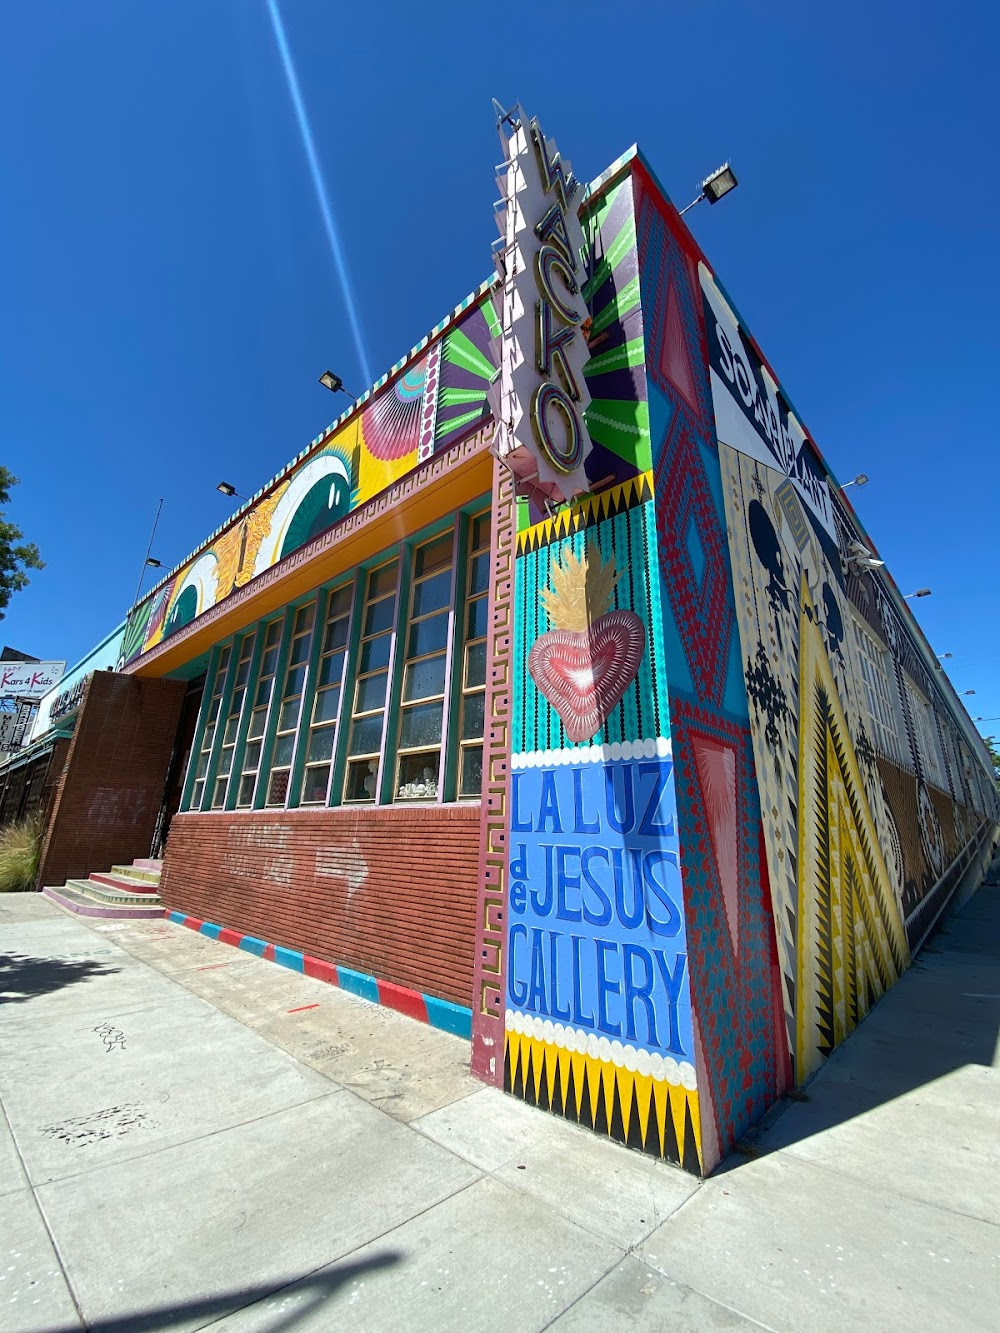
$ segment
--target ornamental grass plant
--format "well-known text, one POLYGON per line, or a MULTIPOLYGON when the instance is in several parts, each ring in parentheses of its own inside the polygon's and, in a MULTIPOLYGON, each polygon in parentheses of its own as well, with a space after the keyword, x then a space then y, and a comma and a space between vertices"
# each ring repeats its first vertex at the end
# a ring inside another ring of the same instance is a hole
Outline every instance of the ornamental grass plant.
POLYGON ((30 891, 34 890, 38 874, 41 843, 41 823, 37 818, 31 817, 12 823, 0 830, 0 893, 30 891))

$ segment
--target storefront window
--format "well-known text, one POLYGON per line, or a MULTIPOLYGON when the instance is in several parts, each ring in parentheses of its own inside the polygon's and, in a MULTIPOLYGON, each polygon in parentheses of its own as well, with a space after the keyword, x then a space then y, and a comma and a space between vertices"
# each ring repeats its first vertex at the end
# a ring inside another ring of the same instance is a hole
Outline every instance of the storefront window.
POLYGON ((345 663, 349 643, 353 585, 347 585, 330 592, 317 667, 310 725, 306 739, 305 760, 300 797, 300 804, 326 804, 332 769, 345 663))
POLYGON ((266 801, 267 807, 282 806, 286 804, 308 666, 316 608, 315 602, 295 610, 288 656, 278 713, 269 773, 266 801))
POLYGON ((291 607, 219 648, 190 773, 186 810, 251 809, 478 799, 482 783, 490 558, 490 515, 488 510, 434 535, 409 542, 347 583, 325 590, 305 605, 291 607))
POLYGON ((367 577, 356 672, 343 799, 352 803, 373 803, 377 801, 386 706, 393 653, 398 585, 399 561, 395 559, 370 571, 367 577))
POLYGON ((263 740, 278 662, 279 649, 283 622, 280 618, 270 623, 266 629, 261 662, 254 691, 246 742, 241 765, 240 781, 236 804, 237 808, 248 808, 252 806, 262 752, 263 740))
POLYGON ((463 658, 458 784, 459 799, 477 798, 481 795, 487 664, 488 601, 490 581, 490 515, 488 511, 471 520, 465 608, 465 638, 463 658))
POLYGON ((243 637, 236 666, 232 692, 226 714, 211 804, 213 809, 223 808, 226 803, 233 763, 239 726, 246 695, 255 638, 255 634, 251 632, 243 637))
POLYGON ((449 529, 445 534, 414 548, 412 556, 409 613, 406 631, 396 755, 394 800, 438 800, 440 788, 443 724, 448 681, 452 624, 454 546, 454 529, 449 529))
POLYGON ((232 650, 230 645, 226 645, 220 650, 211 692, 208 696, 207 709, 202 734, 201 744, 195 763, 195 779, 192 785, 189 806, 193 809, 200 809, 202 804, 226 681, 226 677, 232 650))

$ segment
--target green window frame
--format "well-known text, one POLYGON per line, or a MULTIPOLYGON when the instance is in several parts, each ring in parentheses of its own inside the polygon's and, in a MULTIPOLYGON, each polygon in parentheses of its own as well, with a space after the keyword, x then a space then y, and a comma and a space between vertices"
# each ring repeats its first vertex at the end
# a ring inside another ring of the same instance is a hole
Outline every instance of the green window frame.
POLYGON ((256 637, 256 631, 252 630, 233 643, 232 653, 236 654, 236 642, 239 642, 239 651, 233 664, 233 682, 224 716, 224 721, 211 796, 210 808, 214 810, 226 808, 230 782, 253 656, 256 637))
POLYGON ((232 649, 231 642, 218 647, 211 690, 206 690, 204 715, 200 727, 200 743, 196 756, 193 752, 194 779, 191 785, 188 808, 192 810, 200 810, 205 799, 205 792, 210 789, 208 785, 211 762, 219 716, 222 706, 232 649))
POLYGON ((235 805, 236 809, 253 809, 265 735, 270 712, 285 616, 283 615, 260 626, 262 649, 259 667, 254 677, 246 734, 240 765, 240 776, 235 805))
POLYGON ((453 633, 457 524, 409 548, 408 612, 401 661, 399 697, 395 727, 394 774, 390 798, 393 802, 440 801, 447 730, 446 707, 450 692, 453 633))
POLYGON ((489 595, 491 576, 491 513, 488 509, 469 518, 463 636, 459 690, 461 708, 457 746, 458 756, 457 795, 459 800, 479 800, 482 788, 486 690, 488 665, 489 595))
POLYGON ((470 801, 481 797, 485 720, 491 511, 481 506, 419 533, 400 547, 383 552, 349 576, 322 586, 215 647, 210 658, 207 689, 185 782, 184 810, 207 812, 470 801))
POLYGON ((301 744, 301 773, 295 786, 298 804, 304 806, 326 806, 329 800, 343 699, 345 671, 351 640, 353 613, 356 600, 356 584, 352 582, 330 590, 325 599, 323 624, 315 640, 311 696, 308 707, 303 709, 304 740, 301 744))
POLYGON ((397 630, 397 606, 399 595, 400 557, 397 553, 391 559, 368 570, 365 580, 365 593, 360 620, 360 636, 354 662, 352 703, 347 744, 347 758, 342 793, 343 804, 377 804, 384 751, 386 713, 395 666, 397 630))
POLYGON ((315 599, 290 612, 290 633, 280 695, 276 696, 278 702, 274 725, 264 802, 265 808, 285 808, 288 802, 292 771, 295 759, 303 700, 309 684, 309 669, 317 605, 315 599))

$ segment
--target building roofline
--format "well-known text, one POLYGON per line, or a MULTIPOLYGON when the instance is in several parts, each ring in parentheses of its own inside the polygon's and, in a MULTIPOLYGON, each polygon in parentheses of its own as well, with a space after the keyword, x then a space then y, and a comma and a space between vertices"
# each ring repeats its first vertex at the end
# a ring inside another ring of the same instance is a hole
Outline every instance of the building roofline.
POLYGON ((308 456, 321 447, 337 432, 362 411, 378 392, 426 350, 430 343, 443 334, 468 310, 498 285, 499 279, 495 276, 485 280, 476 288, 402 357, 385 372, 342 413, 278 472, 242 503, 230 517, 199 543, 195 549, 179 561, 164 575, 130 608, 125 621, 126 625, 135 607, 144 604, 196 558, 210 548, 213 542, 233 527, 255 506, 287 478, 308 456))

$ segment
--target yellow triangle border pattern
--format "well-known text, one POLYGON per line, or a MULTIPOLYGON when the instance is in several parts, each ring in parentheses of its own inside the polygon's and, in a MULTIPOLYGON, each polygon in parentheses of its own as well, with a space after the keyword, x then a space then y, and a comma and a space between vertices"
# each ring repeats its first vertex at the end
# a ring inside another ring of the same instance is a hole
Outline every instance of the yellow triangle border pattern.
POLYGON ((698 1090, 687 1089, 545 1041, 510 1029, 505 1032, 505 1089, 514 1095, 650 1154, 675 1163, 698 1175, 704 1174, 698 1090))
POLYGON ((575 503, 562 509, 555 515, 517 533, 517 555, 537 550, 558 539, 569 536, 653 499, 653 472, 648 471, 639 474, 618 485, 594 495, 587 496, 575 503))

